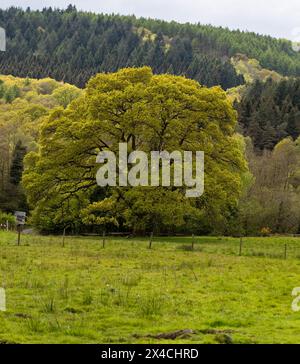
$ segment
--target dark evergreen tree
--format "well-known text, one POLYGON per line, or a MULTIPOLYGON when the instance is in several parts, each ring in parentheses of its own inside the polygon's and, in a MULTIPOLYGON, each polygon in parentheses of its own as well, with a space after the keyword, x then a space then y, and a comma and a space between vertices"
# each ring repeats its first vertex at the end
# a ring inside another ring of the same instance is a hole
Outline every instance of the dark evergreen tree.
POLYGON ((10 183, 15 186, 19 185, 22 178, 22 174, 24 169, 23 161, 26 154, 26 147, 23 146, 21 141, 18 141, 18 142, 15 147, 13 154, 12 163, 10 170, 10 183))
POLYGON ((300 100, 299 95, 300 83, 300 79, 284 79, 278 83, 268 79, 265 83, 258 81, 248 88, 240 103, 236 105, 239 115, 239 122, 244 134, 252 138, 255 148, 259 150, 267 149, 271 150, 279 141, 288 136, 297 139, 300 134, 300 100))

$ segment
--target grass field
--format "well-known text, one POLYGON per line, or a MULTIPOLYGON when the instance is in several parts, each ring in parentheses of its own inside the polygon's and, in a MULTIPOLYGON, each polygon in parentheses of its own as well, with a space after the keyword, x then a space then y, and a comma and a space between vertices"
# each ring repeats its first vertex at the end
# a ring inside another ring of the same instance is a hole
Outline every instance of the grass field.
POLYGON ((197 238, 194 251, 190 250, 191 238, 158 238, 154 240, 152 250, 148 249, 148 239, 109 239, 104 250, 101 238, 94 237, 84 238, 67 237, 63 248, 61 237, 22 236, 22 246, 16 246, 16 234, 0 232, 0 287, 6 288, 7 312, 0 312, 0 343, 174 343, 221 343, 231 341, 235 343, 300 343, 300 313, 293 312, 291 308, 293 287, 300 287, 300 240, 296 238, 246 238, 243 245, 243 256, 239 256, 239 239, 210 237, 197 238), (155 334, 171 332, 183 329, 192 329, 194 334, 178 338, 174 341, 154 338, 155 334), (283 259, 285 252, 285 244, 288 244, 287 259, 283 259))

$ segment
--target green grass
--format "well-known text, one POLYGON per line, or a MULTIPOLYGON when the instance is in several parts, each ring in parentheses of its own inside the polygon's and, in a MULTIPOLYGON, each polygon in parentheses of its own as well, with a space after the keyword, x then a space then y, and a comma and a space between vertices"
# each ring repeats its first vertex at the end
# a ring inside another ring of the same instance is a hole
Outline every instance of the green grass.
POLYGON ((65 247, 61 247, 62 239, 58 237, 22 236, 22 246, 16 246, 16 234, 0 232, 0 287, 6 288, 7 302, 7 312, 0 312, 0 342, 23 343, 200 343, 217 343, 221 341, 223 330, 231 337, 234 343, 300 343, 300 314, 291 310, 293 287, 300 287, 300 240, 296 238, 248 238, 243 241, 243 256, 239 256, 239 239, 206 237, 196 238, 195 251, 190 250, 191 238, 156 238, 153 242, 153 250, 148 250, 148 239, 132 239, 110 238, 103 250, 101 237, 75 238, 67 237, 65 247), (173 341, 155 339, 148 336, 190 328, 195 331, 194 335, 173 341), (283 259, 285 243, 289 245, 287 260, 283 259))

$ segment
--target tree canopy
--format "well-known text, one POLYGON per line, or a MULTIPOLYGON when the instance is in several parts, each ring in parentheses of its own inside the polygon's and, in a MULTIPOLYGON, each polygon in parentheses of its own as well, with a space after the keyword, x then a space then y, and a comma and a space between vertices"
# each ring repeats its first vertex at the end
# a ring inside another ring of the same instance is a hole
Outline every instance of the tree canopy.
POLYGON ((243 154, 243 144, 240 138, 235 135, 236 113, 222 90, 218 87, 209 89, 201 86, 195 81, 178 76, 164 75, 154 75, 149 67, 124 69, 112 74, 99 74, 91 79, 82 95, 71 103, 67 109, 56 109, 44 120, 39 141, 40 149, 27 154, 26 167, 23 182, 29 198, 30 205, 34 208, 33 219, 36 225, 45 230, 51 231, 56 228, 70 225, 74 228, 81 228, 90 224, 108 228, 131 229, 136 232, 167 229, 173 231, 186 228, 210 231, 223 228, 230 212, 236 208, 241 188, 241 174, 245 171, 246 165, 243 154), (205 151, 205 193, 201 198, 189 199, 185 197, 184 189, 173 186, 169 187, 98 187, 96 181, 97 166, 96 157, 100 151, 109 150, 118 153, 119 142, 127 143, 128 151, 141 150, 147 153, 154 151, 205 151))

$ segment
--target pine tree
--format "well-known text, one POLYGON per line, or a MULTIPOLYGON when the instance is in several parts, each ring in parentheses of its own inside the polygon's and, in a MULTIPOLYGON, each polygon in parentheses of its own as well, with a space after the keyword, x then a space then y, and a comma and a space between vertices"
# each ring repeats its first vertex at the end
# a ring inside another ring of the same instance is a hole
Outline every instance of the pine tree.
POLYGON ((24 167, 23 162, 24 158, 26 154, 26 147, 23 146, 21 141, 19 140, 16 145, 13 153, 12 164, 10 170, 10 183, 15 186, 19 185, 21 180, 24 167))

